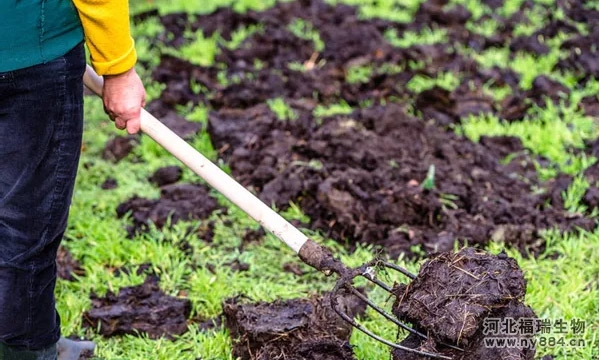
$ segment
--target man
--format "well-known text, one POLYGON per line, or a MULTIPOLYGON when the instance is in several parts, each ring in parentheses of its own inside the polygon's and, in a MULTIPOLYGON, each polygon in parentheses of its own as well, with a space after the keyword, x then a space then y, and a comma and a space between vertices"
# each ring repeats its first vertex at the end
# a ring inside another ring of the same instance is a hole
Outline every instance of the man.
POLYGON ((99 74, 104 76, 104 107, 117 128, 138 133, 140 110, 145 101, 145 90, 134 68, 136 55, 129 27, 128 0, 1 0, 0 47, 0 360, 56 360, 76 360, 82 349, 93 348, 93 343, 70 341, 60 337, 60 319, 55 309, 56 253, 67 224, 67 219, 81 146, 83 93, 82 75, 85 69, 85 54, 82 42, 85 38, 90 54, 92 65, 99 74))

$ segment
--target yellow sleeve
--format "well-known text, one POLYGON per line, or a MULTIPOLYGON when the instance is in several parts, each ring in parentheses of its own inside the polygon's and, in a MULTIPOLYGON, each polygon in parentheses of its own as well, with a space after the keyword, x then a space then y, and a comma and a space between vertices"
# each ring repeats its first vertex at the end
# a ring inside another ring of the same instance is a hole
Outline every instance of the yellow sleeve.
POLYGON ((126 72, 135 65, 137 58, 133 39, 130 32, 129 13, 129 7, 128 0, 72 0, 78 11, 83 27, 86 43, 90 53, 92 65, 99 75, 114 75, 126 72))

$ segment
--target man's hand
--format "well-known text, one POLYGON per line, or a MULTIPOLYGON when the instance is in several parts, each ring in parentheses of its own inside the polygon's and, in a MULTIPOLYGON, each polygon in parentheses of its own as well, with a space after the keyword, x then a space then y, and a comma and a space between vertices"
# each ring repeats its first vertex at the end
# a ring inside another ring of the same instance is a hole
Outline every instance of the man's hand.
POLYGON ((117 129, 127 129, 128 134, 134 134, 138 132, 140 128, 140 116, 141 108, 145 106, 146 93, 143 85, 134 67, 126 72, 118 75, 104 75, 103 99, 105 111, 114 122, 117 129))

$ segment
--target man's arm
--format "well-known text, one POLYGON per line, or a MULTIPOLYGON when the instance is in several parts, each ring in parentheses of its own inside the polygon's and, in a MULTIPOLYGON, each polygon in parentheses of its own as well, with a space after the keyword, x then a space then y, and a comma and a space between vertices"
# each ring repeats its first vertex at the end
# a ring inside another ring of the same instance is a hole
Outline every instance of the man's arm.
POLYGON ((105 110, 111 119, 115 122, 115 126, 120 129, 126 129, 131 134, 138 132, 140 127, 140 110, 145 104, 145 98, 146 94, 142 83, 134 68, 137 58, 129 24, 129 8, 127 0, 72 0, 78 11, 83 27, 87 46, 90 52, 92 65, 98 74, 104 76, 103 98, 105 110))

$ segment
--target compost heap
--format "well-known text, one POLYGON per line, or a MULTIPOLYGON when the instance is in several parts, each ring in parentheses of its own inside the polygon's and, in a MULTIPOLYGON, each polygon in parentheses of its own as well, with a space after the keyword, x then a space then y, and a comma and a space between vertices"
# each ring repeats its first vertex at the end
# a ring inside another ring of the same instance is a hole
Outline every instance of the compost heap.
MULTIPOLYGON (((413 324, 415 329, 430 336, 431 340, 424 340, 412 334, 402 341, 401 345, 464 360, 493 359, 533 359, 536 347, 486 347, 484 341, 486 330, 490 329, 492 319, 496 324, 505 322, 515 324, 516 331, 501 335, 503 337, 521 338, 534 336, 534 330, 528 332, 522 319, 534 319, 536 316, 532 309, 523 303, 526 290, 526 282, 515 260, 502 253, 495 256, 469 247, 457 252, 447 252, 434 256, 423 264, 417 277, 407 285, 399 285, 395 287, 396 300, 393 306, 393 313, 402 321, 413 324), (440 345, 441 342, 461 346, 463 352, 440 345)), ((428 359, 428 358, 401 350, 394 350, 393 359, 428 359)))

